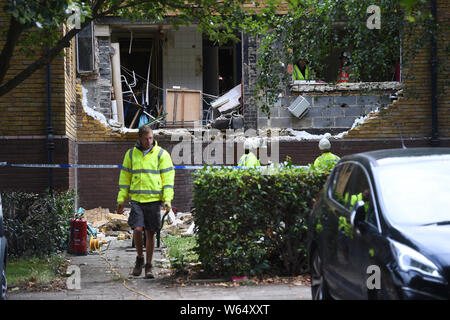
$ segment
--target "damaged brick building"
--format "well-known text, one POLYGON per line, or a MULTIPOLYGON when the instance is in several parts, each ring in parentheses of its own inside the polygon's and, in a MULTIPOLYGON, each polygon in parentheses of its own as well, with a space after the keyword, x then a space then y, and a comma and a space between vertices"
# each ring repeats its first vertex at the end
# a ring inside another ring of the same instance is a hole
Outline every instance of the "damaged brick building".
MULTIPOLYGON (((181 139, 173 134, 184 128, 183 134, 194 137, 194 127, 199 126, 204 133, 210 124, 222 114, 210 105, 219 97, 238 87, 239 100, 230 111, 243 120, 243 130, 253 129, 257 132, 277 131, 280 162, 290 155, 295 165, 305 165, 312 162, 319 154, 317 142, 326 131, 332 134, 333 152, 341 156, 362 151, 402 147, 400 132, 407 147, 429 146, 433 130, 439 134, 433 145, 450 146, 450 109, 448 92, 437 98, 437 113, 433 116, 430 60, 431 48, 424 46, 406 71, 415 70, 416 78, 402 82, 329 84, 325 83, 308 84, 292 82, 290 95, 282 98, 271 110, 270 119, 260 110, 253 97, 255 79, 258 75, 257 56, 258 40, 246 34, 237 34, 241 42, 221 44, 209 41, 195 26, 183 27, 177 30, 168 25, 139 22, 134 24, 115 16, 97 21, 83 30, 65 51, 65 55, 56 57, 48 67, 37 71, 14 90, 0 98, 0 162, 37 164, 50 162, 58 164, 94 164, 117 165, 122 163, 123 155, 137 141, 137 126, 168 113, 155 131, 155 137, 159 144, 171 152, 181 139), (300 95, 307 103, 307 112, 298 115, 290 108, 300 95), (409 82, 416 85, 414 95, 407 95, 409 82), (404 95, 394 100, 391 96, 402 88, 404 95), (295 134, 299 132, 305 132, 299 139, 295 134), (435 115, 439 121, 431 121, 435 115)), ((78 205, 87 209, 102 207, 115 211, 118 188, 119 169, 62 168, 58 169, 34 168, 0 168, 0 189, 41 192, 50 186, 59 190, 76 189, 78 194, 78 205)), ((176 171, 174 206, 188 212, 192 206, 192 170, 182 169, 176 171)), ((438 21, 448 25, 450 0, 438 1, 438 21)), ((224 150, 231 148, 233 164, 237 163, 243 148, 235 140, 229 146, 223 138, 224 150)), ((18 52, 13 58, 14 70, 20 70, 32 61, 18 52)), ((449 74, 438 74, 437 84, 444 86, 449 74)), ((445 55, 445 43, 438 43, 438 55, 445 55)), ((193 155, 189 164, 209 164, 206 158, 196 162, 193 155)), ((0 23, 8 23, 8 18, 2 11, 0 23)), ((203 150, 209 143, 203 138, 203 150)))

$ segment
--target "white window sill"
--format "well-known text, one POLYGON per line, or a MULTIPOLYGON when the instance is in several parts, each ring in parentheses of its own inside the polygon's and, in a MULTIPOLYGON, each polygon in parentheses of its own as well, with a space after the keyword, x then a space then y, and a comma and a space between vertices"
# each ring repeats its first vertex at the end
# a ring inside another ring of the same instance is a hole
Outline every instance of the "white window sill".
POLYGON ((295 80, 291 84, 291 91, 294 92, 304 93, 309 92, 316 92, 320 93, 329 92, 356 91, 389 91, 398 90, 402 88, 402 83, 394 81, 392 82, 369 82, 349 83, 349 82, 333 84, 331 83, 321 83, 314 81, 295 80))

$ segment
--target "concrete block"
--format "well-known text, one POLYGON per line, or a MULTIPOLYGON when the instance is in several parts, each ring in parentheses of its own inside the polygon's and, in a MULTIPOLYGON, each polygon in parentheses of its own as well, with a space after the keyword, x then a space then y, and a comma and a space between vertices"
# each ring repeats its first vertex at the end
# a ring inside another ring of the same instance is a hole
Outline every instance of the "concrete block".
POLYGON ((279 108, 279 117, 283 117, 287 118, 292 117, 296 118, 295 117, 287 108, 279 108))
POLYGON ((366 114, 366 110, 365 110, 364 106, 348 106, 350 107, 342 108, 345 110, 344 115, 347 116, 354 116, 358 117, 366 114))
POLYGON ((313 105, 314 107, 329 106, 333 105, 333 97, 329 96, 316 96, 312 98, 313 102, 313 105))
POLYGON ((321 117, 323 116, 323 112, 324 108, 320 107, 311 107, 308 111, 308 112, 305 117, 321 117))
POLYGON ((280 117, 280 113, 281 109, 280 107, 272 107, 274 108, 270 108, 270 112, 271 118, 274 117, 280 117))
POLYGON ((355 120, 358 117, 338 117, 336 118, 335 119, 335 126, 338 127, 348 127, 350 128, 353 124, 355 120))
POLYGON ((332 107, 326 107, 322 108, 322 113, 324 117, 329 117, 344 116, 344 110, 347 108, 343 108, 339 106, 334 106, 332 107))
POLYGON ((288 118, 271 118, 271 127, 274 128, 288 128, 292 126, 292 117, 288 118))
POLYGON ((363 95, 361 96, 357 96, 358 104, 361 105, 370 105, 379 104, 380 98, 380 96, 376 95, 363 95))
POLYGON ((356 105, 357 103, 357 96, 335 96, 334 99, 334 104, 340 106, 344 104, 347 105, 356 105))
POLYGON ((292 128, 295 129, 301 129, 308 128, 312 127, 313 118, 311 118, 306 116, 301 119, 293 118, 292 123, 292 128))
POLYGON ((324 118, 320 117, 322 118, 312 118, 312 126, 315 128, 334 127, 334 119, 332 118, 324 118))

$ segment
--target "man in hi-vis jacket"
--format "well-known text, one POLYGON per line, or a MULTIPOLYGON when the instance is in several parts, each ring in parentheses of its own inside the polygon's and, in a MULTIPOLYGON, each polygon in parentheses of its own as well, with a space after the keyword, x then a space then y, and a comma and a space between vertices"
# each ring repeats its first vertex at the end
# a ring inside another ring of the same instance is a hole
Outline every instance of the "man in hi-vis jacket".
POLYGON ((153 278, 152 269, 152 261, 154 245, 154 239, 155 233, 159 231, 161 227, 161 206, 162 204, 167 212, 171 209, 171 202, 174 196, 174 181, 175 173, 172 161, 169 153, 158 145, 154 139, 152 129, 146 125, 139 128, 139 139, 135 146, 127 151, 124 158, 119 180, 119 191, 117 200, 118 206, 118 214, 122 214, 125 200, 130 196, 130 200, 131 211, 128 220, 129 225, 133 230, 133 237, 137 253, 136 263, 132 273, 135 277, 141 275, 143 267, 145 266, 145 278, 153 278), (146 235, 146 262, 144 266, 143 247, 143 232, 144 228, 146 235))

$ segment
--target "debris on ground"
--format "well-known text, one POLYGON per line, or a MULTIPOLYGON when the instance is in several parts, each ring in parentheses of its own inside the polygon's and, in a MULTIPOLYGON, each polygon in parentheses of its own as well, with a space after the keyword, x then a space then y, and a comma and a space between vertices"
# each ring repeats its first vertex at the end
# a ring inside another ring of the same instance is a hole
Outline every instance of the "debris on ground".
POLYGON ((98 231, 106 236, 111 236, 116 237, 120 240, 126 239, 130 238, 131 229, 128 224, 128 220, 129 214, 130 209, 125 209, 123 215, 111 213, 107 208, 102 208, 100 207, 84 211, 84 215, 89 225, 98 230, 98 231))
POLYGON ((194 220, 191 213, 185 213, 179 212, 175 213, 171 210, 166 217, 161 230, 161 238, 167 235, 180 236, 195 236, 194 230, 195 228, 194 220))

